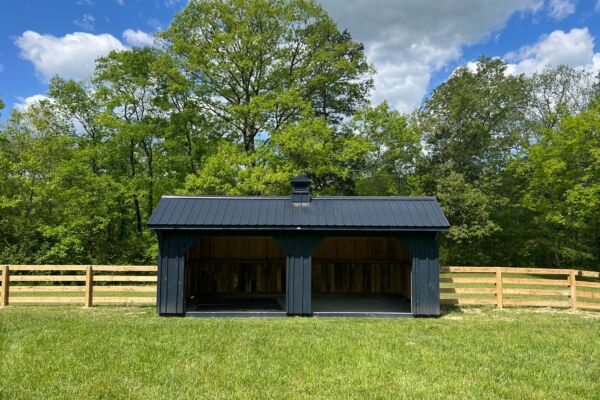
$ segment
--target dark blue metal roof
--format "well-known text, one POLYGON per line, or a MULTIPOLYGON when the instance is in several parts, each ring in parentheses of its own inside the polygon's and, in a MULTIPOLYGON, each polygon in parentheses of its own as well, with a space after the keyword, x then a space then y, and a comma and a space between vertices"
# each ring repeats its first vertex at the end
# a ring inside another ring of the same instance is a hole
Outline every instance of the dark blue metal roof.
POLYGON ((435 197, 312 197, 308 203, 293 203, 290 197, 230 197, 208 196, 162 196, 148 223, 150 229, 232 229, 257 230, 262 229, 279 230, 300 229, 323 230, 361 230, 436 231, 449 229, 449 223, 435 197))

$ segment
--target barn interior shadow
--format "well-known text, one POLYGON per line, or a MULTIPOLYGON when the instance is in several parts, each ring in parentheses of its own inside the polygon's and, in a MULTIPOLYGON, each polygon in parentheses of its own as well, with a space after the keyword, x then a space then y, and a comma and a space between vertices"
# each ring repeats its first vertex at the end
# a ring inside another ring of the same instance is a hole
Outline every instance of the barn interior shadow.
POLYGON ((239 314, 247 313, 272 314, 285 314, 285 253, 271 237, 247 236, 203 236, 187 251, 185 284, 186 302, 186 314, 192 313, 239 314))

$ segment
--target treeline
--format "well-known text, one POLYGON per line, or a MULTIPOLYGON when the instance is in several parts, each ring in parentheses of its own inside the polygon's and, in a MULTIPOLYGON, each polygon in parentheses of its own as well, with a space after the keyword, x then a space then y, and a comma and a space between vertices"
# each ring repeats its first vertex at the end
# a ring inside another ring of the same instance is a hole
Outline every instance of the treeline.
POLYGON ((239 1, 207 0, 190 3, 157 38, 156 46, 115 52, 97 60, 94 76, 85 82, 66 81, 57 76, 49 83, 48 99, 21 111, 13 110, 0 130, 0 263, 130 263, 153 262, 157 254, 155 237, 144 226, 161 194, 287 195, 291 177, 304 172, 311 176, 316 194, 343 195, 433 195, 439 199, 453 227, 442 239, 442 262, 448 264, 570 266, 600 269, 600 88, 598 76, 564 66, 552 67, 532 76, 508 75, 503 60, 481 57, 475 69, 460 68, 432 92, 420 108, 408 116, 394 111, 387 104, 371 105, 373 67, 368 63, 363 46, 339 28, 318 4, 305 0, 239 1))

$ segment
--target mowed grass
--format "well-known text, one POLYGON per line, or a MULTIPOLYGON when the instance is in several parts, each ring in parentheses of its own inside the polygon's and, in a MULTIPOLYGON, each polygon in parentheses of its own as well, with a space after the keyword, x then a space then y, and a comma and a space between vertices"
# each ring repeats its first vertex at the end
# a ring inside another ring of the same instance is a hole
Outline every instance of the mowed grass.
POLYGON ((117 398, 138 399, 289 398, 492 399, 496 398, 559 399, 600 399, 600 313, 523 309, 500 310, 480 308, 452 309, 439 319, 321 319, 317 318, 227 319, 162 318, 156 316, 152 307, 97 307, 88 309, 72 306, 13 306, 0 310, 0 399, 78 399, 117 398))

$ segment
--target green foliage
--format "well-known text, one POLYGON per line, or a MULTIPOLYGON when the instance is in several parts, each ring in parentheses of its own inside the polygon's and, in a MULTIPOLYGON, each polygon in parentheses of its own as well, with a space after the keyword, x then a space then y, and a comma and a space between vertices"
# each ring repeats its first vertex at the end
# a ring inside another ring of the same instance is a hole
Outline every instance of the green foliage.
POLYGON ((527 176, 527 185, 522 202, 523 206, 535 213, 535 221, 546 228, 548 245, 554 264, 582 265, 600 259, 600 106, 594 105, 589 109, 576 115, 563 117, 556 129, 546 129, 541 131, 539 140, 530 147, 527 158, 519 161, 515 167, 516 173, 527 176))
POLYGON ((543 128, 554 128, 563 117, 580 113, 586 109, 594 96, 594 81, 591 73, 581 69, 577 69, 564 65, 560 65, 554 68, 548 67, 544 70, 532 76, 529 83, 532 90, 529 91, 528 108, 529 119, 533 125, 531 135, 535 138, 543 128))
POLYGON ((414 172, 417 161, 421 154, 420 133, 415 125, 410 122, 408 117, 390 109, 386 102, 374 107, 369 107, 358 111, 345 127, 347 134, 361 137, 371 144, 365 163, 364 173, 357 178, 357 193, 364 195, 410 195, 410 185, 409 181, 414 172))
POLYGON ((328 127, 323 118, 308 118, 295 124, 291 124, 273 134, 267 140, 259 142, 252 152, 245 151, 242 145, 223 140, 217 145, 214 153, 207 157, 198 175, 189 175, 183 193, 197 193, 243 195, 247 194, 260 195, 289 194, 289 180, 302 173, 307 173, 314 178, 314 193, 329 194, 336 193, 335 183, 345 179, 351 179, 352 175, 360 166, 372 145, 365 138, 354 135, 336 135, 332 128, 328 127))
POLYGON ((481 57, 474 72, 460 67, 447 81, 435 89, 416 117, 425 142, 425 154, 418 162, 416 175, 413 180, 416 192, 437 196, 448 216, 452 227, 447 237, 442 253, 444 262, 482 264, 489 262, 487 243, 502 230, 502 224, 495 214, 510 205, 511 188, 507 188, 505 169, 527 144, 524 130, 526 101, 528 97, 527 82, 523 76, 512 77, 506 74, 506 65, 502 60, 481 57))
POLYGON ((95 175, 90 166, 87 152, 79 147, 82 139, 49 102, 43 102, 22 113, 13 112, 0 141, 0 171, 3 183, 0 189, 0 258, 6 262, 19 263, 73 263, 141 261, 147 258, 146 250, 142 241, 130 235, 127 222, 123 221, 127 206, 121 187, 107 174, 95 175))
POLYGON ((339 32, 334 22, 319 5, 310 0, 259 0, 245 1, 203 0, 189 3, 185 10, 177 14, 168 30, 161 35, 167 42, 167 50, 175 57, 192 86, 196 104, 211 118, 223 122, 221 136, 243 143, 245 151, 253 150, 258 134, 272 134, 284 128, 287 124, 311 117, 306 111, 312 110, 312 117, 322 117, 334 125, 364 104, 372 84, 370 77, 372 71, 366 61, 362 45, 355 43, 347 32, 339 32))
POLYGON ((384 104, 370 104, 373 68, 368 64, 363 46, 335 25, 331 17, 314 0, 197 0, 176 15, 168 29, 158 35, 158 46, 113 52, 97 60, 94 76, 81 83, 53 77, 48 88, 49 99, 22 111, 13 110, 0 131, 0 263, 133 263, 154 261, 157 252, 156 239, 144 226, 161 194, 287 195, 292 177, 307 173, 313 180, 313 193, 327 195, 436 195, 453 226, 442 240, 442 262, 457 264, 536 265, 582 266, 588 269, 600 269, 600 149, 599 145, 600 78, 566 66, 552 67, 528 77, 508 75, 503 60, 481 57, 475 69, 459 68, 411 115, 403 115, 384 104))

